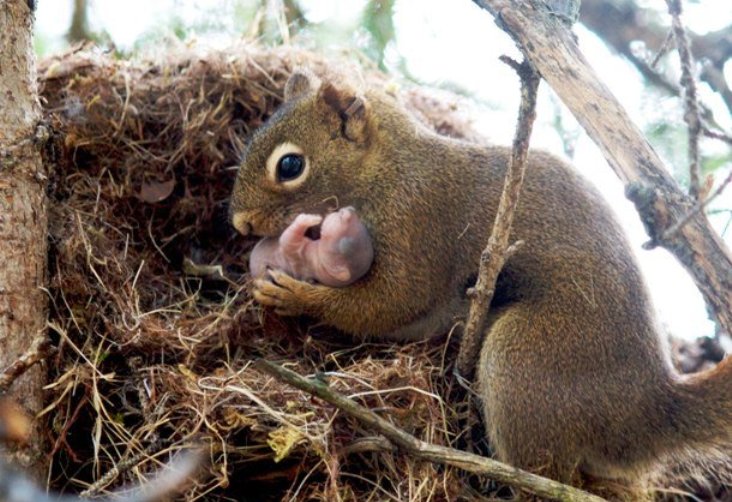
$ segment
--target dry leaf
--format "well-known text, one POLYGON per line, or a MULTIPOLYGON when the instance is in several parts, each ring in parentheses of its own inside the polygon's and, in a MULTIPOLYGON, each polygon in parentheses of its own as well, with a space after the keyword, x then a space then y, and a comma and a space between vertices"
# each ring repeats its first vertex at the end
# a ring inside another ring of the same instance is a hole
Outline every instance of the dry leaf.
POLYGON ((138 197, 145 202, 150 203, 155 203, 160 202, 168 198, 172 194, 175 184, 175 178, 170 178, 172 179, 163 182, 153 181, 148 181, 143 183, 138 197))

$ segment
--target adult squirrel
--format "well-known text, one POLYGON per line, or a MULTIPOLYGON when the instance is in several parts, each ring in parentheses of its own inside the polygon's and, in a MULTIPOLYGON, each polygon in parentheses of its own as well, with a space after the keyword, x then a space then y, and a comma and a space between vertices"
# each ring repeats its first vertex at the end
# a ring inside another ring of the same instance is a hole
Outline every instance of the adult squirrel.
MULTIPOLYGON (((499 278, 477 371, 478 387, 489 437, 499 460, 578 485, 582 479, 597 479, 601 484, 625 486, 629 494, 662 466, 711 452, 729 439, 732 426, 732 366, 726 361, 714 370, 685 378, 675 372, 627 239, 599 193, 560 159, 532 150, 512 235, 526 243, 510 258, 499 278)), ((362 95, 349 86, 321 80, 304 71, 296 71, 286 83, 284 104, 250 139, 231 197, 232 224, 244 235, 277 236, 301 213, 324 214, 335 207, 353 206, 372 236, 375 255, 370 272, 350 286, 337 288, 296 280, 279 270, 254 283, 254 299, 284 315, 306 314, 354 335, 420 340, 445 331, 467 314, 466 288, 471 286, 495 214, 510 153, 508 148, 483 146, 439 136, 415 120, 390 93, 375 88, 362 95)))

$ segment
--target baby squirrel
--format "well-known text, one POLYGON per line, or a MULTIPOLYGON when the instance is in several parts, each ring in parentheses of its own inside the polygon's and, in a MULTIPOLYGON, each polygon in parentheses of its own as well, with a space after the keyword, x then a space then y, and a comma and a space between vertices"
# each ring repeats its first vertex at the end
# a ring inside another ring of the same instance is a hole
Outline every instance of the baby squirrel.
MULTIPOLYGON (((599 491, 612 485, 638 499, 643 481, 663 467, 710 453, 728 443, 732 426, 732 367, 727 360, 712 371, 685 377, 675 373, 637 265, 621 228, 597 190, 557 157, 532 150, 511 237, 526 243, 510 258, 499 277, 476 374, 487 433, 498 458, 510 464, 575 484, 599 491)), ((241 234, 278 237, 300 213, 325 214, 331 205, 355 207, 373 240, 374 262, 365 276, 347 287, 336 288, 298 280, 277 269, 254 282, 254 299, 283 315, 306 314, 352 334, 397 339, 423 339, 445 331, 467 314, 466 289, 472 285, 497 207, 511 149, 484 146, 439 136, 415 120, 393 95, 376 88, 360 94, 348 85, 321 80, 305 71, 296 71, 286 83, 284 104, 250 139, 231 195, 231 222, 241 234)))
POLYGON ((255 246, 250 255, 249 267, 252 277, 263 277, 268 268, 279 269, 300 280, 312 280, 328 286, 341 287, 351 284, 363 276, 370 268, 373 258, 373 248, 368 232, 353 208, 346 207, 325 216, 306 214, 299 214, 279 237, 265 237, 255 246), (315 240, 308 235, 310 229, 319 227, 319 237, 315 240))

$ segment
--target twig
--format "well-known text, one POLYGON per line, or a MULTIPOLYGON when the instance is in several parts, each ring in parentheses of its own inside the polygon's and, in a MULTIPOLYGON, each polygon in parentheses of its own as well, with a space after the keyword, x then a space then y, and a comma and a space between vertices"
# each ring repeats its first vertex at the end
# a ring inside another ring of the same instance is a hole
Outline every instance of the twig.
POLYGON ((396 451, 394 444, 385 438, 380 436, 376 437, 362 438, 353 441, 339 450, 337 451, 341 455, 346 456, 358 453, 371 452, 392 452, 396 451))
POLYGON ((670 43, 674 36, 674 32, 671 30, 669 30, 661 46, 658 50, 654 58, 650 61, 649 66, 650 69, 655 71, 658 64, 660 60, 668 51, 670 47, 670 43))
POLYGON ((599 502, 605 500, 581 490, 485 457, 443 446, 428 443, 409 434, 358 403, 330 389, 326 383, 318 379, 309 379, 271 362, 261 359, 252 364, 256 369, 324 400, 381 434, 399 448, 418 458, 437 463, 456 467, 472 473, 488 476, 496 481, 529 491, 542 497, 560 501, 599 502))
POLYGON ((179 454, 156 473, 150 481, 140 484, 130 490, 129 487, 118 490, 110 500, 121 502, 151 502, 162 501, 174 494, 179 493, 191 483, 194 476, 205 462, 202 448, 196 447, 179 454))
MULTIPOLYGON (((111 497, 96 500, 113 502, 154 502, 164 500, 173 494, 178 493, 189 484, 193 476, 199 469, 203 462, 202 452, 200 448, 195 448, 179 455, 163 467, 152 480, 133 488, 128 487, 118 491, 111 497)), ((10 468, 5 462, 0 462, 0 499, 4 502, 82 502, 89 499, 75 496, 60 496, 54 493, 48 494, 45 489, 38 486, 23 475, 10 468)))
POLYGON ((35 338, 28 350, 0 373, 0 392, 5 392, 12 384, 20 376, 37 363, 44 359, 48 354, 48 349, 50 345, 50 341, 44 332, 35 338))
POLYGON ((152 443, 148 447, 129 457, 121 460, 91 485, 80 493, 80 497, 85 498, 92 497, 100 493, 121 474, 128 471, 139 464, 151 455, 160 445, 156 443, 152 443))
POLYGON ((732 171, 731 171, 714 192, 698 203, 682 218, 677 221, 674 225, 665 231, 661 238, 664 240, 672 239, 679 230, 695 215, 706 207, 716 198, 721 194, 732 181, 732 171))
POLYGON ((732 135, 726 134, 722 132, 715 131, 704 125, 702 130, 705 136, 722 141, 732 146, 732 135))
POLYGON ((680 18, 682 9, 681 0, 666 0, 669 12, 672 17, 672 28, 681 64, 681 76, 680 83, 684 91, 685 110, 684 119, 688 127, 688 145, 690 184, 690 196, 696 200, 701 200, 701 176, 699 142, 702 129, 699 104, 697 94, 696 82, 693 73, 693 64, 689 41, 680 18))
POLYGON ((521 80, 521 102, 510 162, 505 177, 504 185, 490 237, 486 247, 481 254, 478 278, 475 286, 470 291, 471 301, 469 313, 457 358, 456 371, 462 379, 471 379, 483 339, 485 322, 494 292, 497 277, 505 262, 518 248, 519 242, 509 246, 509 240, 514 214, 519 198, 527 162, 529 141, 536 114, 536 98, 540 77, 535 68, 526 60, 520 64, 503 55, 501 60, 516 70, 521 80))

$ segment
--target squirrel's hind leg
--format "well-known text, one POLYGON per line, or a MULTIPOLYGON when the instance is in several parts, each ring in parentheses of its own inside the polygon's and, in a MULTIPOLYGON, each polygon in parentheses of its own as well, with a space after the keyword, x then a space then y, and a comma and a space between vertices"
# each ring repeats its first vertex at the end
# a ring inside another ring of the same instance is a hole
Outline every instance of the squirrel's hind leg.
MULTIPOLYGON (((627 478, 589 476, 583 467, 588 460, 588 453, 613 446, 615 439, 607 436, 613 432, 605 427, 603 421, 611 405, 601 381, 593 381, 600 374, 591 371, 580 379, 567 359, 575 356, 558 346, 554 337, 566 336, 564 332, 555 332, 557 324, 546 324, 547 317, 551 322, 552 312, 545 312, 541 305, 521 305, 515 304, 498 310, 492 314, 478 365, 478 389, 483 402, 483 418, 488 437, 497 458, 511 465, 603 496, 609 500, 628 501, 650 500, 638 479, 631 475, 627 478), (536 321, 537 315, 546 322, 540 324, 536 321), (534 340, 528 345, 525 340, 534 340)), ((533 500, 529 494, 519 494, 519 500, 533 500)))

